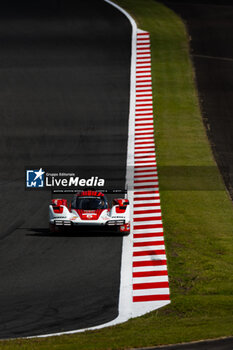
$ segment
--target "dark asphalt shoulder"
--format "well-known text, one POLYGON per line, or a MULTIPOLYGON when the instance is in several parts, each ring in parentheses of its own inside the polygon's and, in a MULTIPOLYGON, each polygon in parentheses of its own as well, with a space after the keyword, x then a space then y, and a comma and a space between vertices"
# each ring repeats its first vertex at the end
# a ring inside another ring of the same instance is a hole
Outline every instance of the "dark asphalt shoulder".
POLYGON ((232 116, 233 104, 233 6, 232 1, 224 0, 206 0, 202 1, 194 0, 186 1, 182 0, 162 1, 169 7, 182 17, 186 24, 191 40, 191 53, 196 75, 196 79, 204 123, 206 127, 206 131, 217 163, 224 180, 226 186, 233 200, 233 120, 232 116))
MULTIPOLYGON (((172 345, 165 346, 161 346, 150 348, 143 348, 139 350, 232 350, 233 348, 233 337, 228 337, 226 338, 216 339, 210 340, 206 340, 188 343, 183 343, 172 345)), ((135 350, 137 349, 133 349, 131 350, 135 350)))

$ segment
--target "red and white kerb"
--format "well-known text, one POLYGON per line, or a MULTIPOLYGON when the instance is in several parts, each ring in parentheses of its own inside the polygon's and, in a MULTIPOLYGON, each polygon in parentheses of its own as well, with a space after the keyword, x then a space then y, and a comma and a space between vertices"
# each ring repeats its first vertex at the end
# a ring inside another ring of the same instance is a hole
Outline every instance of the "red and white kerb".
POLYGON ((170 301, 169 288, 166 257, 161 212, 155 149, 154 138, 153 108, 152 93, 151 63, 150 42, 150 36, 148 32, 138 30, 137 35, 136 60, 136 97, 135 120, 134 157, 134 183, 133 208, 133 303, 160 301, 170 301))

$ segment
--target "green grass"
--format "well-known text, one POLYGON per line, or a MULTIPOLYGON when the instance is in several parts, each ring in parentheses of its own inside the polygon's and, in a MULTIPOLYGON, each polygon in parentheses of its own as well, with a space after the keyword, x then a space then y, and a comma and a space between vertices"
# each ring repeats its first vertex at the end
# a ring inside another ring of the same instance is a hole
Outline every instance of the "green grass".
POLYGON ((68 336, 55 337, 46 339, 6 341, 0 342, 0 348, 5 350, 54 349, 59 350, 87 349, 104 350, 151 346, 233 335, 233 318, 232 314, 233 302, 232 294, 233 276, 232 272, 233 260, 233 211, 232 204, 225 190, 212 155, 202 121, 194 80, 193 68, 190 60, 187 36, 183 23, 172 11, 157 2, 150 0, 119 0, 116 2, 130 12, 137 21, 139 28, 150 31, 151 35, 152 51, 153 94, 156 116, 156 139, 158 163, 161 170, 160 182, 161 194, 172 303, 166 307, 141 317, 111 328, 68 336), (212 170, 207 182, 200 174, 199 166, 209 166, 212 170), (174 166, 183 167, 184 176, 177 178, 177 170, 174 166))

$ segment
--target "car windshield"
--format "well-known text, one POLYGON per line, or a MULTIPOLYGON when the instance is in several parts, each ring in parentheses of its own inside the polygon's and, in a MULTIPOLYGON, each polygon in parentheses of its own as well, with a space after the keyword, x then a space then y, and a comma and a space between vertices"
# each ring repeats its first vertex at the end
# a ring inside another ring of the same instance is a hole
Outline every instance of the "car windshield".
POLYGON ((107 209, 107 202, 105 198, 103 197, 76 197, 72 203, 72 208, 76 209, 89 210, 103 209, 107 209))

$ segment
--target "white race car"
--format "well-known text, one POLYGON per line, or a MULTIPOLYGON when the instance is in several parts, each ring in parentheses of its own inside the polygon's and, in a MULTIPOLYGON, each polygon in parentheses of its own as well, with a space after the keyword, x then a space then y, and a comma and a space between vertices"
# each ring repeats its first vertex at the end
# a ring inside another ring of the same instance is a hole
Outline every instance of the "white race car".
POLYGON ((93 227, 113 232, 117 232, 123 235, 128 235, 130 232, 130 211, 129 200, 120 198, 114 199, 112 203, 112 207, 110 208, 105 195, 101 192, 90 190, 77 192, 69 205, 66 199, 53 199, 49 207, 49 214, 50 232, 56 232, 69 227, 80 227, 80 230, 87 228, 92 229, 93 227))

